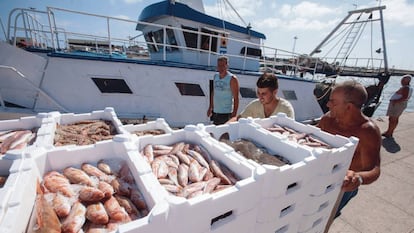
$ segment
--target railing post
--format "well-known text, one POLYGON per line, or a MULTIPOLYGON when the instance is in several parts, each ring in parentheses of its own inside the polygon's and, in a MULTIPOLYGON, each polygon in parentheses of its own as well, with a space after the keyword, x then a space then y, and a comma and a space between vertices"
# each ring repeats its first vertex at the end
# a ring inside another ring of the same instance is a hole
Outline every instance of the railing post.
POLYGON ((110 20, 109 18, 105 18, 107 19, 107 26, 108 38, 109 54, 111 57, 112 53, 112 45, 111 40, 110 25, 110 20))

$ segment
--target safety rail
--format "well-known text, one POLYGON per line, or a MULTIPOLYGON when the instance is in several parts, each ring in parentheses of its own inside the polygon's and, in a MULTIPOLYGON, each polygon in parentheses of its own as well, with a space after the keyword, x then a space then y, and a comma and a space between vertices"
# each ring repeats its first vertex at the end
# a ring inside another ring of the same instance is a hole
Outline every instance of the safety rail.
MULTIPOLYGON (((130 59, 149 59, 152 53, 162 51, 162 56, 160 60, 168 61, 168 52, 175 49, 209 54, 204 64, 209 67, 215 65, 216 57, 222 54, 217 48, 212 48, 212 39, 219 41, 223 39, 243 45, 245 48, 249 47, 260 48, 261 56, 252 56, 247 54, 247 49, 244 50, 244 54, 226 53, 229 58, 243 59, 243 71, 246 67, 245 64, 249 61, 257 62, 261 66, 259 71, 268 71, 290 75, 301 73, 315 74, 324 72, 323 68, 329 67, 328 75, 340 71, 347 70, 348 64, 338 66, 327 58, 321 59, 281 49, 274 48, 259 44, 228 37, 223 37, 220 32, 216 35, 188 29, 112 17, 53 7, 48 7, 46 11, 18 8, 13 10, 9 16, 7 36, 9 42, 16 46, 26 46, 51 49, 55 51, 70 52, 87 52, 130 59), (197 47, 184 46, 168 42, 168 30, 173 30, 178 32, 194 34, 199 38, 197 47), (138 34, 133 36, 118 28, 137 28, 137 25, 148 27, 163 31, 161 37, 156 41, 145 40, 145 36, 139 31, 131 31, 138 34), (63 28, 56 19, 63 16, 63 22, 67 22, 71 18, 78 18, 85 17, 85 22, 92 22, 81 25, 86 29, 79 29, 74 26, 63 28), (201 40, 202 36, 209 37, 209 45, 207 49, 201 48, 201 40), (92 27, 99 24, 105 31, 92 27), (25 44, 20 43, 19 38, 25 40, 25 44), (151 52, 151 47, 158 49, 151 52), (19 21, 22 25, 17 25, 19 21), (74 14, 78 16, 70 16, 74 14)), ((380 72, 382 63, 374 69, 372 59, 348 58, 348 61, 355 61, 349 67, 363 71, 380 72)))

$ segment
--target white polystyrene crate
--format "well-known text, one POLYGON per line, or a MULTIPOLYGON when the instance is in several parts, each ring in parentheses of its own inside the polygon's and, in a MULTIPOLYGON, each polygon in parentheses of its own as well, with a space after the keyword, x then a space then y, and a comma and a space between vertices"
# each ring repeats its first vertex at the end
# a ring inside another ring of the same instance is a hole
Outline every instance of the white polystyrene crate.
POLYGON ((255 232, 256 223, 251 219, 255 219, 258 210, 259 209, 255 208, 253 209, 248 211, 240 214, 239 212, 234 213, 229 217, 222 219, 219 220, 213 224, 211 230, 206 231, 205 233, 227 233, 231 232, 244 233, 250 233, 255 232))
MULTIPOLYGON (((221 225, 230 227, 230 225, 224 224, 244 214, 255 209, 260 198, 260 191, 262 187, 263 175, 264 170, 256 169, 246 161, 242 161, 234 157, 234 152, 227 153, 218 147, 218 142, 207 133, 201 130, 196 126, 188 125, 184 129, 176 130, 169 134, 161 135, 154 137, 142 137, 137 140, 137 147, 141 150, 148 144, 172 145, 178 142, 182 142, 196 144, 204 148, 210 155, 213 159, 226 166, 237 175, 240 180, 233 186, 212 194, 205 194, 189 199, 170 195, 166 192, 165 199, 169 204, 168 218, 167 220, 170 232, 185 232, 198 233, 209 232, 213 230, 218 232, 221 225), (218 221, 214 220, 221 219, 218 221)), ((154 184, 149 189, 159 190, 159 186, 163 189, 158 181, 154 184)), ((254 224, 256 218, 251 218, 248 223, 243 224, 254 224)))
POLYGON ((337 140, 346 139, 347 143, 343 144, 343 146, 338 148, 334 148, 329 150, 318 148, 319 149, 314 149, 313 154, 318 158, 325 162, 321 163, 318 168, 318 176, 330 176, 334 173, 343 173, 343 177, 345 176, 346 172, 350 165, 354 153, 359 141, 359 139, 355 137, 351 137, 348 139, 344 137, 336 135, 337 140))
POLYGON ((300 219, 299 217, 295 218, 281 219, 277 221, 273 221, 262 223, 257 223, 255 227, 254 233, 297 233, 298 231, 298 227, 300 219))
POLYGON ((113 108, 112 107, 108 107, 103 110, 99 110, 88 113, 74 114, 76 113, 66 113, 62 114, 58 112, 52 112, 48 113, 48 117, 53 119, 55 123, 50 130, 51 137, 45 137, 45 140, 51 140, 47 144, 52 148, 54 144, 54 139, 56 128, 56 124, 65 125, 75 123, 80 121, 89 120, 104 120, 111 121, 116 130, 118 134, 125 134, 130 135, 127 131, 122 128, 122 122, 118 118, 113 108))
POLYGON ((37 172, 30 169, 28 170, 19 172, 19 175, 17 179, 18 184, 14 186, 14 187, 11 191, 9 200, 7 202, 5 213, 3 220, 0 224, 0 232, 8 233, 21 232, 25 232, 27 224, 21 224, 26 222, 30 218, 31 212, 32 207, 34 203, 36 194, 36 185, 35 187, 37 176, 37 172))
MULTIPOLYGON (((142 124, 130 124, 121 126, 124 130, 130 133, 135 141, 138 136, 133 132, 139 131, 150 130, 163 130, 167 135, 167 133, 171 133, 173 131, 166 121, 162 118, 158 118, 154 121, 152 121, 142 124)), ((146 136, 148 135, 143 135, 146 136)))
POLYGON ((0 158, 3 157, 6 159, 17 159, 21 158, 22 154, 21 152, 26 150, 30 150, 31 147, 39 146, 42 140, 36 136, 45 133, 47 129, 43 126, 52 121, 52 119, 48 118, 48 114, 44 113, 40 113, 35 116, 22 117, 18 119, 4 120, 0 121, 0 131, 13 130, 35 130, 36 137, 32 144, 22 149, 8 150, 4 155, 0 154, 0 158))
POLYGON ((321 211, 322 210, 326 208, 332 210, 340 193, 342 185, 343 184, 336 184, 326 189, 326 193, 316 196, 310 195, 304 202, 304 208, 303 215, 305 216, 309 216, 321 211))
MULTIPOLYGON (((294 192, 300 192, 305 196, 308 183, 316 173, 315 168, 319 162, 313 155, 311 150, 307 148, 299 146, 281 138, 257 125, 252 123, 252 119, 240 119, 239 122, 217 126, 212 125, 204 127, 205 130, 216 138, 220 138, 224 134, 228 134, 230 141, 241 139, 247 139, 259 146, 265 147, 269 154, 276 154, 286 158, 293 164, 289 165, 287 164, 280 167, 266 164, 260 165, 253 160, 246 160, 256 167, 263 167, 266 171, 262 195, 265 198, 275 198, 283 195, 287 195, 294 192)), ((231 147, 224 143, 219 143, 229 151, 234 151, 231 147)), ((247 159, 239 154, 238 158, 245 160, 247 159)))
MULTIPOLYGON (((96 166, 97 161, 103 159, 111 163, 111 161, 120 162, 126 162, 138 188, 142 194, 148 207, 149 214, 142 218, 129 222, 126 227, 124 232, 129 232, 131 228, 135 228, 140 225, 151 224, 153 221, 158 223, 165 222, 167 210, 164 203, 161 207, 157 207, 158 203, 159 197, 153 197, 152 193, 147 191, 145 181, 141 179, 138 171, 136 167, 138 154, 136 152, 136 148, 128 138, 118 134, 113 140, 102 141, 95 144, 81 147, 75 146, 69 146, 59 147, 52 150, 48 150, 41 148, 31 152, 31 160, 27 159, 26 163, 31 164, 32 170, 37 171, 37 176, 33 176, 41 182, 45 173, 54 170, 61 172, 65 167, 72 166, 78 168, 84 163, 89 163, 96 166), (151 210, 156 207, 155 213, 151 210)), ((24 219, 19 219, 20 224, 28 222, 28 233, 33 232, 34 216, 30 220, 24 219)), ((26 184, 26 188, 35 188, 36 182, 26 184)), ((26 208, 31 213, 34 202, 26 208)), ((30 166, 22 166, 25 167, 30 167, 30 166)))
POLYGON ((321 208, 320 210, 313 214, 312 215, 302 216, 301 220, 299 224, 298 232, 302 233, 309 232, 324 232, 324 229, 330 216, 332 209, 329 204, 329 206, 325 208, 321 208))

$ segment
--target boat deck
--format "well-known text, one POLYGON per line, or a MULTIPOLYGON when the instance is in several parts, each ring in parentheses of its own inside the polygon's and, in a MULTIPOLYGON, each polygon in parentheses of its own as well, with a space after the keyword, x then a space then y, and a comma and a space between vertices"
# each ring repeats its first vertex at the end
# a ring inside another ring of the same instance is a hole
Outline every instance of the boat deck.
MULTIPOLYGON (((383 138, 381 152, 381 175, 377 181, 370 185, 363 186, 359 191, 358 195, 342 210, 342 214, 334 221, 328 233, 386 233, 391 232, 410 233, 414 232, 414 146, 414 138, 412 134, 414 131, 414 113, 410 113, 406 112, 401 116, 399 124, 395 132, 394 138, 383 138)), ((387 117, 374 118, 382 132, 386 130, 388 122, 387 117)))

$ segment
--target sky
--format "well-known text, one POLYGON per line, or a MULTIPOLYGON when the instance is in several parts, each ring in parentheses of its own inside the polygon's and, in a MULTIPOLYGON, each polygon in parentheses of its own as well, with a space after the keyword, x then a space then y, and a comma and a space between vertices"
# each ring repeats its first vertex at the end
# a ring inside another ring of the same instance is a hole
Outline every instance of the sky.
MULTIPOLYGON (((254 30, 264 33, 267 38, 265 42, 267 46, 279 48, 289 51, 294 50, 299 53, 309 54, 351 10, 381 5, 385 5, 384 16, 385 33, 389 67, 403 69, 414 70, 414 45, 413 41, 414 35, 414 0, 341 0, 309 0, 305 1, 297 0, 227 0, 237 12, 236 15, 223 0, 203 0, 206 13, 217 17, 221 16, 227 20, 237 24, 250 24, 254 30)), ((10 10, 17 7, 33 7, 39 10, 45 10, 49 6, 99 14, 133 20, 137 20, 140 13, 144 7, 159 1, 151 0, 0 0, 0 15, 1 23, 6 27, 10 10)), ((0 29, 0 40, 4 40, 5 36, 1 26, 0 29)), ((382 47, 380 41, 374 41, 374 48, 382 47)), ((79 20, 79 26, 92 23, 79 20)))

